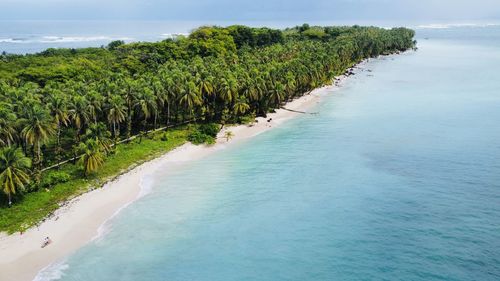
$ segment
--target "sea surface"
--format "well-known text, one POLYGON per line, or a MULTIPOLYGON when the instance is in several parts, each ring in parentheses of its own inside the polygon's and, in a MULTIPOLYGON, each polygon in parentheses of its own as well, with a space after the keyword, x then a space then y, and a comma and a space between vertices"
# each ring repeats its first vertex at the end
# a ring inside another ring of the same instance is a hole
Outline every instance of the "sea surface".
MULTIPOLYGON (((72 20, 0 20, 0 53, 18 54, 35 53, 43 51, 49 48, 69 48, 98 47, 105 46, 115 40, 122 40, 126 42, 136 42, 140 41, 151 42, 159 41, 181 35, 187 35, 195 28, 205 25, 213 25, 224 26, 239 24, 255 27, 285 28, 303 24, 302 20, 280 21, 151 21, 115 21, 109 20, 105 21, 91 20, 84 21, 72 20)), ((372 25, 386 28, 404 26, 420 29, 447 29, 451 27, 474 28, 500 26, 499 22, 444 23, 430 24, 419 22, 375 21, 343 21, 307 21, 311 25, 319 25, 323 26, 334 25, 372 25)))
POLYGON ((340 89, 332 90, 313 110, 319 115, 301 115, 279 127, 175 170, 165 167, 143 183, 151 188, 151 192, 125 209, 107 224, 103 235, 67 258, 40 273, 37 280, 175 281, 284 280, 500 280, 500 28, 496 26, 451 26, 418 29, 419 50, 372 60, 358 69, 358 74, 346 80, 340 89))

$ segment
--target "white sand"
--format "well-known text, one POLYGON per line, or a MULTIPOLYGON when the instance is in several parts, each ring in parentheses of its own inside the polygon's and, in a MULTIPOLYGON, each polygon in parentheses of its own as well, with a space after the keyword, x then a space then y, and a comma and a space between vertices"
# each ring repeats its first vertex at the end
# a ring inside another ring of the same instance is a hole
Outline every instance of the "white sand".
MULTIPOLYGON (((188 143, 168 153, 161 157, 141 165, 101 188, 85 194, 73 200, 66 206, 58 210, 52 218, 45 221, 37 228, 33 228, 21 235, 19 233, 9 236, 2 234, 0 238, 0 281, 18 281, 33 280, 39 271, 75 251, 99 235, 100 227, 109 219, 141 195, 141 178, 151 174, 161 167, 167 167, 170 171, 183 162, 196 160, 239 141, 252 137, 268 130, 300 114, 280 109, 276 113, 268 114, 267 118, 257 118, 258 122, 251 126, 243 125, 227 128, 221 131, 216 144, 211 146, 196 146, 188 143), (42 250, 41 244, 48 235, 53 242, 42 250), (234 135, 228 143, 224 137, 225 130, 230 130, 234 135)), ((288 103, 285 107, 292 110, 306 111, 319 101, 321 96, 327 92, 329 87, 318 89, 309 94, 288 103)))

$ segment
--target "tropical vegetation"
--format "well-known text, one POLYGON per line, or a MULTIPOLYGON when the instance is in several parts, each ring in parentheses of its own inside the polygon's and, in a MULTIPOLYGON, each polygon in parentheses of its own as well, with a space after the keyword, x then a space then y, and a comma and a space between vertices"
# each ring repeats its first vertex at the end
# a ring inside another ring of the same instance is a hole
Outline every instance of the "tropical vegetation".
POLYGON ((244 122, 256 116, 263 116, 291 100, 320 86, 331 83, 332 79, 363 59, 404 51, 414 47, 414 31, 404 28, 385 29, 373 27, 321 27, 304 25, 282 30, 263 28, 252 28, 238 25, 226 27, 204 26, 195 30, 187 37, 180 36, 155 43, 141 42, 127 44, 117 41, 100 48, 66 49, 50 49, 37 54, 18 55, 0 54, 0 181, 2 188, 0 199, 0 230, 14 231, 30 226, 53 210, 63 201, 84 191, 92 180, 99 179, 99 183, 127 167, 119 165, 104 177, 102 170, 106 170, 109 162, 118 159, 128 165, 153 155, 158 151, 147 145, 149 140, 162 147, 162 143, 168 143, 161 152, 167 151, 187 140, 196 143, 213 143, 221 124, 244 122), (143 152, 130 162, 129 156, 117 153, 121 148, 136 149, 141 146, 151 149, 151 153, 143 152), (16 228, 8 227, 17 219, 16 228), (59 196, 47 196, 48 191, 59 196))

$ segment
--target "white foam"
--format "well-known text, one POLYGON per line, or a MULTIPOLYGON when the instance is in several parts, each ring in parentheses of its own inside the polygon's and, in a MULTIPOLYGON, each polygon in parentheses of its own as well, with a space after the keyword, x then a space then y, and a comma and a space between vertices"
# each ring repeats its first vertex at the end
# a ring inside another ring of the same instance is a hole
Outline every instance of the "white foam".
POLYGON ((131 204, 133 203, 133 201, 124 205, 114 212, 113 215, 108 218, 101 224, 97 230, 97 234, 91 239, 91 241, 96 242, 98 242, 102 240, 111 230, 112 229, 111 224, 112 219, 116 217, 122 210, 126 208, 131 204))
MULTIPOLYGON (((113 213, 113 215, 106 219, 99 227, 95 236, 90 241, 98 242, 102 240, 112 229, 111 225, 111 221, 123 210, 133 203, 135 200, 128 203, 121 207, 113 213)), ((154 182, 153 177, 149 176, 145 176, 140 179, 140 191, 137 197, 137 199, 141 198, 148 194, 152 191, 154 182)))
POLYGON ((139 198, 143 197, 151 192, 153 188, 154 178, 150 175, 146 176, 143 176, 140 181, 140 192, 138 196, 138 198, 139 198))
POLYGON ((103 41, 121 40, 128 41, 133 40, 133 38, 125 37, 121 37, 99 36, 66 36, 68 37, 62 36, 43 36, 39 42, 44 43, 61 43, 82 42, 103 41))
POLYGON ((0 38, 0 43, 31 43, 32 41, 26 39, 20 38, 0 38))
POLYGON ((64 271, 68 269, 69 267, 65 260, 59 262, 53 263, 44 268, 38 272, 37 276, 32 280, 35 281, 51 281, 58 280, 62 278, 64 274, 64 271))
POLYGON ((180 36, 189 36, 189 33, 165 33, 160 35, 160 38, 175 39, 179 37, 180 36))
POLYGON ((483 28, 485 27, 500 26, 500 24, 496 23, 450 23, 448 24, 434 24, 420 25, 415 28, 420 29, 448 29, 452 28, 469 27, 483 28))
POLYGON ((133 41, 135 38, 125 37, 98 36, 43 36, 39 38, 32 38, 28 39, 22 38, 0 38, 0 43, 16 43, 20 44, 33 43, 73 43, 84 42, 107 41, 121 40, 126 41, 133 41))

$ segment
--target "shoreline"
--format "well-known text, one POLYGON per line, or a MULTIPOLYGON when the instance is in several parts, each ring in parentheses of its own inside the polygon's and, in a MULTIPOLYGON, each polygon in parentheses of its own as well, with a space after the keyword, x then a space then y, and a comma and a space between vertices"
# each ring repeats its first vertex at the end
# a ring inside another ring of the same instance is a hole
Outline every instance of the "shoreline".
MULTIPOLYGON (((18 233, 8 236, 4 233, 0 233, 0 270, 1 274, 0 281, 9 280, 23 281, 33 280, 39 272, 62 259, 88 243, 105 235, 107 223, 113 219, 122 210, 146 194, 142 182, 144 178, 153 174, 161 168, 175 169, 180 167, 184 163, 195 161, 222 149, 265 132, 301 114, 293 111, 306 111, 318 103, 325 94, 338 87, 338 83, 349 76, 343 75, 333 80, 333 84, 316 89, 311 92, 285 104, 286 109, 279 108, 273 113, 269 113, 266 118, 262 117, 256 118, 256 122, 250 125, 241 125, 225 127, 219 132, 216 144, 210 146, 187 143, 159 157, 144 163, 119 176, 114 180, 97 189, 72 199, 39 225, 28 230, 20 236, 18 233), (39 246, 47 235, 53 242, 43 249, 39 246), (233 137, 227 142, 223 135, 228 130, 233 133, 233 137)), ((357 64, 352 69, 361 66, 357 64)))

